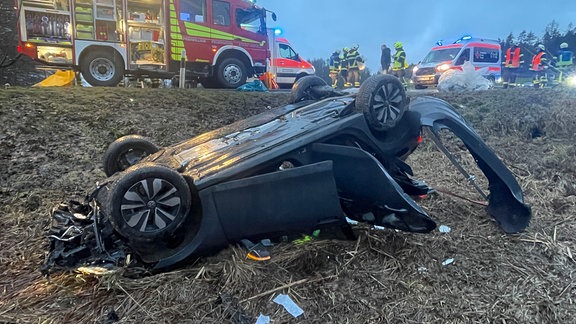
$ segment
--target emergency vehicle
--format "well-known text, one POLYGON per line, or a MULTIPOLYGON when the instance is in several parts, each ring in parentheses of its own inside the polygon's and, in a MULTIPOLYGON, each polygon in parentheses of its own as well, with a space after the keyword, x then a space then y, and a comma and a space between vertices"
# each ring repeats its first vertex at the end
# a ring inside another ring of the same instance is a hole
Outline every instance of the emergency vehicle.
POLYGON ((416 89, 422 89, 428 86, 436 86, 442 73, 451 69, 457 69, 462 70, 462 65, 468 61, 474 66, 476 70, 481 70, 483 75, 491 81, 497 81, 501 76, 501 47, 499 41, 479 38, 474 38, 470 36, 464 36, 451 44, 443 45, 439 42, 437 46, 433 47, 423 60, 414 67, 412 75, 412 80, 416 89))
MULTIPOLYGON (((248 77, 266 72, 273 63, 272 54, 275 37, 266 23, 269 12, 274 21, 277 15, 246 0, 17 0, 19 11, 19 51, 42 63, 51 66, 70 67, 81 72, 85 80, 93 86, 116 86, 125 76, 159 78, 169 78, 179 72, 181 61, 185 61, 187 77, 197 78, 205 87, 234 88, 245 83, 248 77)), ((278 42, 282 49, 286 42, 278 42)))
POLYGON ((272 55, 272 63, 270 71, 272 74, 276 76, 276 83, 281 87, 291 87, 295 81, 305 76, 315 74, 315 69, 313 65, 301 57, 291 46, 287 39, 277 37, 279 38, 275 38, 276 44, 273 48, 274 48, 272 55))

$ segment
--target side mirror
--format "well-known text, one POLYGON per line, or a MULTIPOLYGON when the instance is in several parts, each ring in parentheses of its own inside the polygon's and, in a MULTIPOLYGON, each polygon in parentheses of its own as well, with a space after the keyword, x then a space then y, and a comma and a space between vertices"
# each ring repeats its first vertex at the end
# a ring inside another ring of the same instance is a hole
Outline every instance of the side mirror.
POLYGON ((277 17, 275 13, 273 11, 271 16, 273 21, 276 21, 277 19, 277 17))

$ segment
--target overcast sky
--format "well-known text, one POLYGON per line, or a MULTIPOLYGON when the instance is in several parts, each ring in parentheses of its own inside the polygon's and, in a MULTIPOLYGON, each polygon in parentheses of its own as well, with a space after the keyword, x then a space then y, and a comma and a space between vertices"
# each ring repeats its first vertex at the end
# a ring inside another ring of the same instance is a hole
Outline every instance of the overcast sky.
MULTIPOLYGON (((539 37, 543 34, 546 26, 553 20, 558 22, 560 30, 563 34, 571 22, 576 25, 576 0, 556 0, 552 1, 520 0, 506 1, 484 0, 480 1, 450 0, 432 1, 426 0, 278 0, 257 0, 256 5, 275 11, 278 17, 276 22, 269 21, 269 27, 282 27, 284 31, 283 37, 287 38, 304 59, 323 58, 327 59, 334 50, 359 44, 359 53, 367 59, 367 65, 374 73, 380 66, 380 46, 383 42, 390 47, 396 41, 403 42, 409 63, 416 63, 423 58, 436 41, 441 39, 445 42, 451 42, 464 35, 469 34, 473 36, 495 39, 504 38, 511 32, 516 36, 523 30, 532 31, 539 37)), ((570 44, 571 48, 576 49, 576 44, 570 44)))

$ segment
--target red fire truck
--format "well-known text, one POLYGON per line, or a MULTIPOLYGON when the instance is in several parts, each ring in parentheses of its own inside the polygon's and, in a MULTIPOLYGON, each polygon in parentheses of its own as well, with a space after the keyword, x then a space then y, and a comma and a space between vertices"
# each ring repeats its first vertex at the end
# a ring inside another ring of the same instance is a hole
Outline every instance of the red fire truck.
POLYGON ((94 86, 116 86, 125 76, 159 78, 168 78, 180 70, 181 61, 185 60, 187 75, 200 81, 204 87, 234 88, 245 83, 248 77, 265 72, 273 61, 271 47, 275 42, 274 35, 266 25, 268 12, 275 21, 276 15, 245 0, 17 0, 19 11, 19 51, 46 65, 70 67, 80 71, 87 82, 94 86))

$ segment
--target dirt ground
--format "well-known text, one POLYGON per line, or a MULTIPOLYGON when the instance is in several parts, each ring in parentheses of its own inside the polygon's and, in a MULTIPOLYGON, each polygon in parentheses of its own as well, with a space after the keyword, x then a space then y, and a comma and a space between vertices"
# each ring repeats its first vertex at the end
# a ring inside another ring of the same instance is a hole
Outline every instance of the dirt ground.
POLYGON ((408 159, 417 177, 438 189, 439 193, 419 202, 439 224, 451 227, 450 233, 413 234, 356 225, 357 241, 318 239, 305 244, 283 243, 272 247, 270 262, 251 262, 240 247, 233 247, 170 272, 137 279, 126 278, 121 272, 103 277, 61 272, 45 279, 38 270, 46 254, 48 241, 44 236, 50 221, 50 209, 72 196, 83 196, 105 176, 101 166, 104 149, 117 137, 128 134, 140 134, 154 139, 158 145, 169 145, 282 104, 289 98, 287 93, 245 93, 196 89, 75 88, 45 89, 11 87, 0 92, 0 323, 255 323, 260 313, 269 316, 272 323, 571 323, 576 313, 576 265, 573 254, 576 250, 576 159, 576 91, 563 89, 495 89, 478 93, 435 94, 453 104, 496 152, 516 176, 533 211, 533 220, 524 234, 505 235, 488 216, 483 207, 455 195, 479 199, 461 175, 457 173, 446 158, 427 141, 408 159), (272 299, 283 292, 305 311, 296 320, 272 299))

